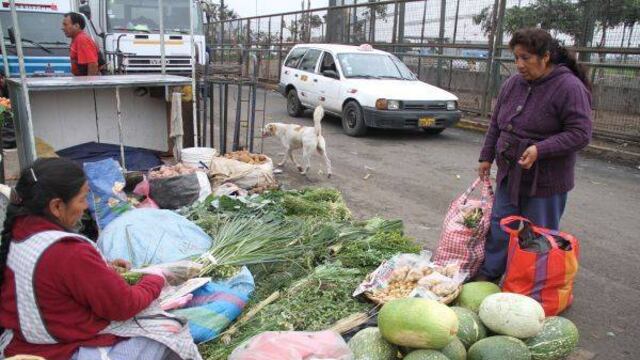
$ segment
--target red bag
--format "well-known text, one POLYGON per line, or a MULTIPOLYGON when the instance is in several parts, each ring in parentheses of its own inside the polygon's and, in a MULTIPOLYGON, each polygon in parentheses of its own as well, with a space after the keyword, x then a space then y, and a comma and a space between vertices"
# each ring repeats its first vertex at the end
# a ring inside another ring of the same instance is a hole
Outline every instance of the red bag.
POLYGON ((484 248, 487 234, 489 229, 494 195, 490 180, 488 178, 483 181, 478 178, 465 193, 451 203, 443 224, 443 228, 434 259, 434 262, 440 265, 445 265, 451 263, 459 263, 461 271, 468 272, 467 278, 471 278, 476 274, 484 259, 484 248), (478 207, 482 210, 482 216, 476 226, 470 228, 464 224, 464 216, 478 207), (470 194, 482 183, 481 199, 469 199, 470 194))
POLYGON ((527 219, 517 216, 511 216, 501 220, 501 228, 510 235, 507 265, 502 287, 503 292, 510 292, 529 296, 541 303, 545 311, 546 316, 551 316, 559 314, 572 304, 573 299, 572 295, 574 280, 578 270, 579 242, 574 236, 566 233, 535 226, 527 219), (520 229, 513 229, 509 225, 519 221, 529 222, 534 234, 545 236, 551 245, 551 249, 545 252, 533 252, 522 249, 519 240, 520 229), (564 248, 560 247, 556 238, 566 241, 569 245, 564 248))

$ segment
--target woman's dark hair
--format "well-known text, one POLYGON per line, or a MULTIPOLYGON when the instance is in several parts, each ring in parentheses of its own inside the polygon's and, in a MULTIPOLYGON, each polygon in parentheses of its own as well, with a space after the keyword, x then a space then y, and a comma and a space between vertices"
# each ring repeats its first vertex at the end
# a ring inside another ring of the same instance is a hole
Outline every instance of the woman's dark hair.
POLYGON ((84 17, 79 13, 75 12, 69 12, 64 15, 64 17, 68 17, 73 25, 79 25, 82 30, 84 30, 86 26, 86 22, 84 17))
POLYGON ((12 237, 12 229, 16 218, 23 215, 45 215, 52 199, 61 198, 66 204, 80 193, 82 187, 87 180, 82 168, 74 162, 61 158, 37 159, 30 168, 23 169, 15 189, 9 206, 1 235, 0 252, 0 287, 2 283, 12 237))
POLYGON ((512 51, 517 44, 523 47, 530 53, 543 57, 548 51, 550 55, 550 62, 553 64, 562 64, 568 67, 583 83, 591 91, 591 84, 588 78, 586 67, 578 63, 576 56, 565 47, 556 39, 555 39, 545 30, 538 28, 525 28, 515 32, 508 45, 512 51))

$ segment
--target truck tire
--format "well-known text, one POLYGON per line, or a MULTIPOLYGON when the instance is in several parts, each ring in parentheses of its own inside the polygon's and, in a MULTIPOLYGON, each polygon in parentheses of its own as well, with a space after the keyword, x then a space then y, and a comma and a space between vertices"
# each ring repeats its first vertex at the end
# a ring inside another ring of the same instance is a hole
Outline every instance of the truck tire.
POLYGON ((304 108, 300 101, 298 97, 297 91, 295 89, 291 89, 287 94, 287 111, 290 117, 299 117, 304 113, 304 108))
POLYGON ((365 123, 364 116, 361 106, 355 101, 349 101, 343 108, 342 120, 342 124, 344 132, 348 135, 353 137, 357 137, 364 136, 367 132, 368 129, 365 123))

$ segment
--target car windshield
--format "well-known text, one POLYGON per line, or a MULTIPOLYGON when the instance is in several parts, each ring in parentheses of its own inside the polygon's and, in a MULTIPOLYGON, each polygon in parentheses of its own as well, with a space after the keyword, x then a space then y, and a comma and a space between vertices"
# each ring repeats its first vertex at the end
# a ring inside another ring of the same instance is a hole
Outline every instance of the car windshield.
POLYGON ((398 59, 391 55, 375 53, 346 53, 338 55, 340 64, 346 78, 390 79, 411 80, 415 80, 413 73, 398 59))
MULTIPOLYGON (((21 11, 17 13, 20 26, 21 37, 40 44, 48 48, 55 47, 64 47, 69 46, 70 40, 66 38, 61 28, 63 19, 63 15, 58 13, 30 12, 25 12, 21 11)), ((5 37, 9 36, 8 29, 13 27, 13 22, 10 12, 0 12, 0 18, 5 37)), ((24 41, 23 44, 24 47, 38 47, 33 43, 24 41)))
MULTIPOLYGON (((120 30, 148 32, 159 32, 159 9, 157 0, 107 0, 108 27, 109 31, 120 30)), ((189 11, 191 0, 174 0, 164 2, 164 28, 167 33, 174 32, 188 34, 190 31, 190 24, 189 11)), ((198 13, 194 8, 194 14, 195 26, 194 30, 195 34, 203 34, 202 17, 197 15, 198 13)))

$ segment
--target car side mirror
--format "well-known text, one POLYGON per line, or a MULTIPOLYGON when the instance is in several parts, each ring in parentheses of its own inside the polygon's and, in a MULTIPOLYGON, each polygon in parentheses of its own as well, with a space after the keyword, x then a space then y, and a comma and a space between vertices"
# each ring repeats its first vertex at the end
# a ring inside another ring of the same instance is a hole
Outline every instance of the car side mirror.
POLYGON ((339 79, 339 76, 337 72, 333 70, 324 70, 322 73, 323 76, 335 79, 339 79))

